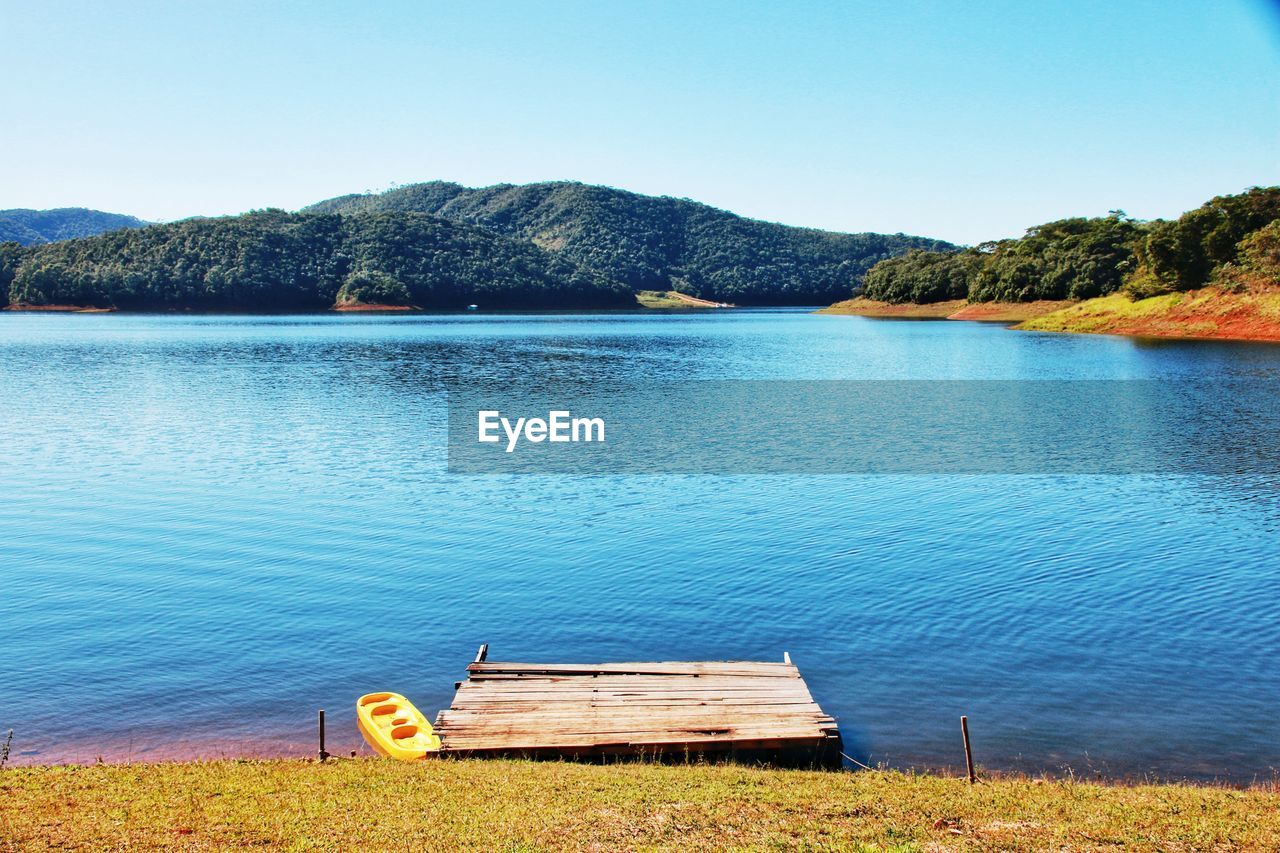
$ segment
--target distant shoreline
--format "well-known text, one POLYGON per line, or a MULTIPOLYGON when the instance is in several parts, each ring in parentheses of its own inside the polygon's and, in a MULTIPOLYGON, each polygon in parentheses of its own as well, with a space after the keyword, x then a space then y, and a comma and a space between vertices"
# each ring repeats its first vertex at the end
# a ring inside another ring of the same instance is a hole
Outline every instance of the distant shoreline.
MULTIPOLYGON (((267 308, 259 309, 219 307, 201 308, 139 309, 74 305, 37 305, 14 303, 0 307, 0 312, 21 313, 86 314, 118 314, 128 316, 318 316, 378 314, 455 316, 460 315, 579 314, 659 314, 675 308, 694 313, 700 306, 685 304, 667 307, 639 304, 631 306, 484 307, 473 309, 462 307, 453 308, 365 304, 295 309, 267 308)), ((758 306, 765 308, 777 307, 813 311, 815 306, 758 306)))
MULTIPOLYGON (((1201 340, 1280 344, 1280 291, 1233 293, 1211 288, 1133 300, 1119 294, 1082 301, 1055 301, 970 303, 962 299, 932 303, 888 303, 858 297, 812 311, 816 314, 904 320, 953 320, 1004 324, 1012 330, 1102 335, 1169 340, 1201 340)), ((256 310, 217 308, 201 309, 137 310, 66 304, 36 305, 15 302, 0 309, 12 313, 88 314, 111 313, 142 316, 274 316, 395 315, 480 316, 537 314, 662 314, 672 312, 694 313, 737 306, 699 304, 655 292, 642 298, 635 307, 479 308, 427 308, 376 303, 347 304, 309 310, 256 310)), ((785 308, 796 306, 758 306, 785 308)))
POLYGON ((107 313, 114 312, 118 309, 90 306, 85 306, 61 304, 55 305, 35 305, 23 303, 12 303, 4 306, 2 310, 16 312, 78 313, 107 313))
MULTIPOLYGON (((482 306, 462 306, 450 308, 383 303, 341 302, 330 306, 304 309, 201 308, 179 307, 164 309, 126 309, 88 305, 12 303, 0 307, 4 311, 30 313, 119 313, 134 315, 290 315, 365 314, 393 313, 398 314, 520 313, 575 312, 608 313, 645 313, 653 311, 694 311, 698 309, 720 309, 741 307, 727 303, 716 303, 673 291, 638 291, 634 305, 611 306, 504 307, 482 306)), ((802 309, 814 306, 765 306, 754 307, 768 308, 781 307, 802 309)))

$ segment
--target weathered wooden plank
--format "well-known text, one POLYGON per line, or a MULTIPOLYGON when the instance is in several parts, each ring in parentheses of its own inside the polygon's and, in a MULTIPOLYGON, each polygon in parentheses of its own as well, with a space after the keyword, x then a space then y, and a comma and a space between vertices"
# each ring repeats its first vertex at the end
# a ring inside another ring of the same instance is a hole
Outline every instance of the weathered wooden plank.
POLYGON ((729 716, 738 715, 787 717, 826 716, 814 702, 790 704, 687 704, 678 707, 671 704, 619 702, 600 706, 579 706, 567 702, 555 707, 542 707, 510 708, 504 705, 485 708, 449 708, 444 713, 450 717, 466 716, 481 719, 501 719, 505 717, 519 717, 523 719, 571 716, 655 716, 684 717, 692 715, 717 716, 729 716))
POLYGON ((781 737, 797 739, 817 739, 825 735, 809 727, 781 727, 765 725, 728 727, 694 726, 675 728, 646 729, 635 726, 620 726, 599 730, 584 730, 570 729, 546 732, 508 731, 502 730, 487 732, 457 732, 451 734, 448 743, 456 745, 471 741, 489 743, 512 741, 531 744, 556 744, 569 742, 577 745, 588 742, 634 742, 656 740, 683 740, 691 737, 712 740, 730 740, 754 737, 781 737))
POLYGON ((714 678, 691 678, 675 676, 660 680, 629 679, 625 677, 593 678, 580 678, 573 680, 552 681, 534 680, 468 680, 462 684, 470 690, 514 691, 531 690, 553 691, 596 690, 624 687, 630 690, 645 689, 667 689, 671 688, 711 690, 728 689, 786 690, 795 689, 806 689, 805 681, 798 679, 714 678))
POLYGON ((746 689, 766 691, 776 691, 807 690, 805 683, 798 679, 728 679, 720 681, 705 681, 698 679, 671 678, 663 681, 646 682, 621 679, 600 680, 584 679, 574 682, 465 681, 462 688, 468 691, 517 692, 531 691, 554 692, 571 692, 577 690, 594 691, 616 689, 625 689, 633 692, 651 689, 666 689, 699 690, 712 692, 729 689, 746 689))
POLYGON ((592 696, 588 695, 570 699, 538 695, 495 697, 472 697, 461 700, 453 706, 458 708, 503 705, 514 703, 536 704, 548 706, 605 705, 632 702, 654 702, 659 700, 672 702, 715 703, 729 702, 745 705, 792 704, 813 703, 811 697, 797 694, 789 695, 761 695, 746 693, 728 694, 719 696, 702 694, 676 693, 646 693, 634 694, 619 693, 592 696))
POLYGON ((604 685, 597 687, 586 685, 579 687, 552 687, 533 685, 522 689, 500 688, 468 688, 465 683, 459 690, 465 695, 517 696, 524 695, 538 695, 571 697, 610 693, 643 694, 652 692, 721 695, 728 693, 757 693, 765 695, 784 695, 801 694, 808 695, 808 691, 801 685, 793 683, 774 686, 745 684, 723 687, 691 685, 676 683, 664 686, 631 686, 623 684, 604 685))
POLYGON ((499 736, 470 739, 455 736, 443 744, 449 750, 568 748, 576 749, 620 745, 668 745, 698 743, 709 744, 720 743, 728 747, 739 741, 788 741, 794 743, 817 745, 824 738, 804 732, 782 731, 763 728, 751 730, 738 730, 728 737, 720 733, 705 733, 692 730, 685 732, 660 731, 645 732, 566 733, 543 737, 518 735, 509 737, 499 736))
POLYGON ((762 679, 746 678, 717 680, 676 677, 653 681, 613 677, 608 679, 581 678, 573 681, 548 682, 544 681, 499 681, 469 680, 463 683, 463 689, 470 691, 517 692, 525 691, 570 692, 577 690, 603 690, 624 688, 631 691, 651 689, 673 689, 715 691, 730 689, 747 689, 769 691, 808 690, 802 679, 762 679))
POLYGON ((467 667, 469 672, 492 674, 506 673, 514 676, 525 673, 560 674, 642 674, 665 675, 753 675, 763 677, 798 677, 798 669, 792 664, 765 662, 631 662, 600 664, 547 664, 512 662, 485 662, 472 663, 467 667))
POLYGON ((671 672, 725 669, 774 669, 794 666, 785 662, 737 660, 699 661, 622 661, 591 663, 572 663, 501 661, 486 660, 473 662, 489 669, 518 669, 557 670, 628 671, 662 670, 671 672))
POLYGON ((521 690, 470 690, 458 687, 459 701, 497 701, 501 699, 518 699, 525 697, 544 699, 549 702, 586 702, 593 698, 612 697, 635 697, 639 695, 683 695, 708 698, 727 697, 768 699, 772 697, 781 698, 809 697, 809 691, 799 688, 764 690, 747 686, 740 689, 724 688, 717 690, 709 690, 701 688, 687 688, 678 685, 667 688, 635 689, 620 685, 596 690, 543 690, 539 689, 521 690))
POLYGON ((746 727, 765 727, 774 730, 802 730, 814 735, 833 724, 832 720, 819 718, 784 722, 770 718, 717 718, 713 717, 660 720, 649 718, 617 718, 562 720, 542 726, 528 726, 521 723, 507 724, 497 721, 461 721, 439 727, 436 732, 442 734, 526 733, 539 735, 567 731, 614 731, 635 729, 677 731, 693 729, 702 730, 722 730, 727 732, 746 727))
POLYGON ((474 686, 517 689, 525 686, 538 685, 546 687, 574 686, 604 684, 662 684, 674 682, 701 685, 725 685, 745 683, 762 685, 805 684, 800 676, 777 677, 769 676, 718 674, 674 674, 670 675, 605 673, 597 675, 580 674, 566 675, 531 674, 520 676, 487 673, 479 674, 472 673, 466 683, 474 686))
POLYGON ((574 745, 526 745, 442 746, 442 752, 463 757, 477 757, 510 755, 578 758, 614 755, 662 755, 690 753, 726 753, 732 751, 753 752, 795 750, 807 750, 816 756, 826 744, 806 739, 759 738, 761 739, 732 741, 696 739, 681 741, 646 743, 621 743, 615 744, 597 743, 574 745))
MULTIPOLYGON (((693 697, 689 695, 673 695, 669 697, 646 694, 639 697, 598 697, 588 703, 591 707, 605 708, 622 704, 626 706, 643 706, 647 704, 660 704, 673 707, 696 706, 724 707, 741 706, 794 706, 798 704, 814 704, 813 700, 808 697, 781 698, 739 697, 693 697)), ((528 699, 520 698, 491 702, 459 703, 453 706, 457 710, 482 710, 486 708, 538 708, 548 706, 565 706, 573 702, 546 702, 541 699, 532 698, 528 699)))
POLYGON ((655 717, 720 716, 744 715, 777 717, 784 720, 793 717, 823 716, 822 709, 812 702, 788 704, 719 704, 715 703, 681 704, 647 703, 617 702, 598 706, 570 703, 560 703, 553 706, 529 706, 514 708, 501 704, 497 706, 474 708, 449 708, 441 713, 450 718, 463 716, 489 720, 510 717, 548 719, 567 716, 651 716, 655 717))

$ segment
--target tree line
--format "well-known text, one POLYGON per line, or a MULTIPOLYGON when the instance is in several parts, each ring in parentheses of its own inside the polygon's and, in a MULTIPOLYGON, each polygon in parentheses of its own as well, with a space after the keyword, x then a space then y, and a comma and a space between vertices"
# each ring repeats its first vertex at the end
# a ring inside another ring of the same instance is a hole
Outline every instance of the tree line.
POLYGON ((10 303, 83 305, 138 310, 320 310, 336 304, 360 302, 451 309, 474 303, 496 308, 605 307, 635 304, 628 288, 527 243, 508 239, 487 230, 416 213, 371 214, 356 216, 297 214, 268 210, 232 217, 190 220, 29 247, 11 243, 0 245, 0 292, 7 292, 10 303))
POLYGON ((911 251, 879 263, 869 270, 858 293, 868 298, 893 303, 925 303, 957 299, 979 302, 1085 299, 1122 291, 1136 298, 1215 285, 1230 288, 1280 285, 1280 187, 1253 188, 1241 194, 1219 196, 1174 220, 1137 221, 1116 210, 1104 217, 1065 219, 1030 228, 1022 238, 989 242, 956 252, 911 251))

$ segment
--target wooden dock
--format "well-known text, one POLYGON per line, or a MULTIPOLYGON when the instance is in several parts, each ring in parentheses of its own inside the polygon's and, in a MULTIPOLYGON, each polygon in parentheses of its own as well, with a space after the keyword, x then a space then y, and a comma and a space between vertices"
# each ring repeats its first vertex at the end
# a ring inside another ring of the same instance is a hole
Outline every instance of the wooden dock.
POLYGON ((792 765, 839 766, 841 742, 835 721, 815 703, 797 667, 786 656, 783 662, 709 661, 572 664, 489 662, 483 646, 464 682, 459 682, 451 708, 441 711, 434 726, 442 741, 441 753, 458 755, 596 758, 625 755, 678 757, 691 754, 792 765))

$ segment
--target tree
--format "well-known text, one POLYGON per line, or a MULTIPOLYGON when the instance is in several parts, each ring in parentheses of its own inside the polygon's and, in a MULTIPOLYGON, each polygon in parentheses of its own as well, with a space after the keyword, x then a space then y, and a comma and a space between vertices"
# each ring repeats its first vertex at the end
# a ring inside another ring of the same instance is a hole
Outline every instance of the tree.
POLYGON ((1148 236, 1135 247, 1139 267, 1125 288, 1132 296, 1147 296, 1162 292, 1181 291, 1202 287, 1210 282, 1219 268, 1236 260, 1242 242, 1249 234, 1280 218, 1280 187, 1254 187, 1242 194, 1216 197, 1198 208, 1184 214, 1176 220, 1151 223, 1148 236))
POLYGON ((867 273, 861 294, 867 298, 893 303, 928 303, 967 298, 973 280, 985 259, 974 250, 960 252, 932 252, 910 249, 906 254, 879 262, 867 273))
POLYGON ((1280 287, 1280 218, 1251 233, 1238 244, 1236 260, 1223 265, 1215 275, 1215 283, 1236 290, 1269 288, 1280 287))
POLYGON ((366 304, 376 304, 406 306, 411 305, 411 298, 407 288, 400 280, 380 271, 357 270, 348 275, 336 297, 336 304, 341 305, 366 304))

